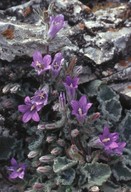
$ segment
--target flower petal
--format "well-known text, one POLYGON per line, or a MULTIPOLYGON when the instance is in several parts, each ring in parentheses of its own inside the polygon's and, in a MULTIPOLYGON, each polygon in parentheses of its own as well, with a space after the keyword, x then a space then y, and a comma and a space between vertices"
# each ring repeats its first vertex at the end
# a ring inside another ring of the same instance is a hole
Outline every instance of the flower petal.
POLYGON ((108 137, 110 135, 109 128, 108 127, 104 127, 103 132, 103 137, 108 137))
POLYGON ((45 65, 46 66, 50 65, 52 59, 50 55, 45 55, 43 59, 43 62, 45 65))
POLYGON ((79 103, 79 104, 82 108, 82 106, 85 107, 86 107, 87 103, 87 99, 85 95, 84 95, 80 98, 79 103))
POLYGON ((73 80, 73 85, 76 89, 78 86, 79 78, 75 77, 73 80))
POLYGON ((19 111, 23 113, 25 113, 29 108, 29 106, 27 105, 19 105, 18 108, 19 111))
POLYGON ((116 131, 115 133, 111 133, 110 136, 112 140, 113 141, 117 141, 119 139, 119 135, 116 131))
POLYGON ((24 177, 25 172, 23 171, 19 173, 18 172, 18 177, 21 179, 25 178, 24 177))
POLYGON ((40 51, 35 51, 33 55, 33 59, 34 61, 38 61, 42 60, 42 55, 40 51))
POLYGON ((13 166, 17 166, 18 165, 16 160, 13 158, 11 160, 11 165, 13 166))
POLYGON ((18 177, 18 173, 15 171, 13 172, 9 175, 10 180, 11 179, 16 179, 18 177))
POLYGON ((72 82, 72 80, 70 76, 67 76, 65 81, 64 84, 68 85, 69 87, 72 82))
POLYGON ((40 120, 40 118, 37 112, 36 112, 32 114, 32 119, 37 122, 41 121, 40 120))
POLYGON ((118 143, 114 142, 111 142, 109 146, 110 149, 114 149, 118 147, 118 143))
POLYGON ((71 103, 70 103, 74 111, 77 113, 79 106, 78 101, 74 100, 72 100, 71 103))
POLYGON ((24 101, 26 105, 27 104, 28 105, 31 101, 29 96, 25 97, 24 101))
POLYGON ((49 29, 48 34, 50 38, 54 38, 56 36, 57 32, 59 32, 60 29, 64 27, 65 23, 64 20, 64 16, 61 14, 60 14, 55 17, 50 17, 50 25, 49 29))
POLYGON ((22 120, 25 124, 26 123, 32 118, 32 115, 30 111, 27 112, 23 115, 22 120))
POLYGON ((86 108, 86 112, 90 109, 93 103, 87 103, 86 108))

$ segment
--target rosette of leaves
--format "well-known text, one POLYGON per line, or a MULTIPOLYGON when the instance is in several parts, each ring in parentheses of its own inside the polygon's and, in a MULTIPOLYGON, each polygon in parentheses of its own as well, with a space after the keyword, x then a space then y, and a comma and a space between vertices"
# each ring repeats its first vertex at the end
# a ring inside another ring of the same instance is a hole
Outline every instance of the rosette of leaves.
POLYGON ((112 123, 118 122, 121 116, 121 114, 122 108, 119 100, 119 96, 110 88, 106 85, 101 85, 99 88, 98 94, 97 98, 100 104, 100 110, 102 111, 103 117, 104 118, 105 118, 109 121, 114 122, 112 123))
POLYGON ((111 172, 110 167, 106 164, 96 162, 94 163, 86 163, 84 166, 80 167, 79 172, 79 176, 78 183, 79 187, 84 188, 82 189, 87 188, 88 188, 88 189, 93 186, 95 185, 100 186, 105 182, 107 181, 111 174, 111 172))
POLYGON ((119 161, 111 166, 112 170, 112 172, 114 176, 118 182, 121 181, 125 182, 125 184, 126 186, 128 181, 129 183, 131 179, 131 153, 130 148, 131 150, 131 144, 129 145, 128 143, 128 145, 124 150, 123 156, 120 159, 119 157, 119 161))
POLYGON ((131 179, 131 169, 123 162, 118 162, 118 163, 114 165, 116 166, 113 166, 112 172, 117 181, 130 181, 131 179))
POLYGON ((122 138, 123 139, 127 142, 127 145, 131 143, 131 110, 130 110, 126 112, 126 116, 124 118, 121 122, 118 130, 119 131, 122 138))

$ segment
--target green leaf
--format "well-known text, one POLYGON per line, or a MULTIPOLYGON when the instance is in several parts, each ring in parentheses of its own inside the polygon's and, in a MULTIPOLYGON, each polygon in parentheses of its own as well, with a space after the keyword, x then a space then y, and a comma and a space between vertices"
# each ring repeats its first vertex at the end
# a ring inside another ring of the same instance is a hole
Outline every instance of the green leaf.
POLYGON ((72 167, 77 164, 77 161, 72 160, 68 159, 65 157, 59 157, 55 159, 54 162, 53 167, 53 171, 56 173, 66 170, 72 167))
POLYGON ((60 173, 57 178, 57 182, 58 184, 67 185, 71 185, 73 182, 75 178, 75 173, 74 169, 71 168, 71 169, 66 170, 60 173))
POLYGON ((118 162, 120 163, 115 164, 115 165, 112 171, 114 176, 115 177, 117 181, 121 181, 122 180, 127 181, 131 179, 131 169, 127 167, 124 163, 118 162))
POLYGON ((82 185, 82 188, 90 188, 90 187, 95 185, 100 186, 105 182, 106 182, 109 177, 110 177, 111 173, 110 167, 106 164, 100 163, 95 162, 97 163, 88 163, 83 167, 81 168, 80 172, 81 172, 80 176, 79 185, 82 185))

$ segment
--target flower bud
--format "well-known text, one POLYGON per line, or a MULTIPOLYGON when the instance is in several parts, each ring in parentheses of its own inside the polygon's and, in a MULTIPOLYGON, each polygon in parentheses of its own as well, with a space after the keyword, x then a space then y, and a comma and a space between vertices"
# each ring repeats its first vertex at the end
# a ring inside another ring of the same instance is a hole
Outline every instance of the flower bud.
POLYGON ((80 76, 78 75, 82 74, 83 70, 83 67, 81 66, 75 66, 73 72, 74 77, 75 76, 80 76))
POLYGON ((46 129, 45 128, 45 124, 39 124, 37 127, 37 129, 42 130, 46 129))
POLYGON ((58 147, 57 147, 51 150, 51 152, 52 155, 57 155, 61 154, 62 150, 62 148, 58 147))
POLYGON ((65 141, 62 139, 58 139, 57 142, 57 144, 61 146, 62 147, 66 146, 65 145, 65 141))
POLYGON ((48 34, 49 39, 51 39, 55 38, 56 34, 65 26, 64 15, 60 14, 59 15, 53 16, 50 17, 50 20, 49 25, 50 23, 48 34))
POLYGON ((100 117, 100 113, 98 112, 97 112, 92 115, 92 119, 93 121, 99 118, 100 117))
POLYGON ((46 140, 49 144, 50 143, 56 140, 56 136, 52 136, 54 135, 50 136, 47 136, 46 140))
POLYGON ((59 103, 55 103, 52 108, 54 112, 55 111, 59 111, 59 103))
POLYGON ((12 83, 8 83, 10 84, 5 85, 2 90, 2 93, 5 94, 9 92, 10 92, 10 88, 12 87, 12 83))
POLYGON ((40 190, 44 188, 44 185, 41 183, 36 182, 33 186, 33 190, 40 190))
POLYGON ((78 136, 79 134, 79 130, 77 129, 73 129, 71 132, 71 136, 74 138, 78 136))
POLYGON ((36 169, 38 173, 42 173, 47 174, 51 173, 52 169, 52 167, 50 166, 41 166, 36 169))
POLYGON ((38 155, 38 151, 30 151, 27 156, 28 156, 29 159, 36 157, 38 155))
POLYGON ((20 85, 16 83, 15 85, 14 83, 14 85, 10 90, 11 93, 15 93, 20 89, 20 85))
POLYGON ((100 138, 97 136, 95 137, 94 137, 91 139, 90 140, 88 143, 88 145, 89 147, 98 148, 98 149, 101 148, 99 149, 103 148, 103 144, 100 142, 100 138))
POLYGON ((47 163, 53 162, 54 158, 54 156, 49 154, 50 155, 41 156, 39 159, 40 162, 47 163))
POLYGON ((15 102, 12 98, 5 98, 1 103, 3 107, 7 109, 11 109, 15 107, 16 103, 15 102))
POLYGON ((98 186, 94 186, 90 188, 89 192, 99 192, 100 190, 98 186))
POLYGON ((50 130, 55 129, 56 128, 56 124, 54 123, 50 123, 52 124, 45 124, 45 129, 50 130))

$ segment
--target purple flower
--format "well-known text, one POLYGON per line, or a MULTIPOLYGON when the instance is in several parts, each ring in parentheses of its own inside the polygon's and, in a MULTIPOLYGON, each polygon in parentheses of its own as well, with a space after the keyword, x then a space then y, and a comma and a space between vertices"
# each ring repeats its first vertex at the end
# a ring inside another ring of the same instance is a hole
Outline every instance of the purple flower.
POLYGON ((32 101, 28 95, 25 99, 25 105, 20 105, 18 106, 18 110, 23 113, 22 121, 25 123, 26 123, 30 120, 32 119, 37 122, 40 120, 39 116, 37 112, 41 110, 42 106, 41 105, 37 105, 33 100, 32 101))
POLYGON ((11 171, 10 172, 9 178, 11 179, 15 179, 18 178, 23 179, 25 174, 26 165, 23 163, 17 163, 17 162, 13 157, 11 160, 11 166, 6 168, 9 170, 7 171, 11 171))
POLYGON ((104 148, 104 149, 108 154, 112 154, 113 153, 121 155, 124 147, 125 147, 126 143, 124 142, 118 142, 119 136, 120 135, 116 132, 112 133, 109 132, 109 128, 108 127, 104 127, 103 134, 99 136, 100 142, 104 148))
POLYGON ((48 33, 49 38, 52 39, 56 36, 57 32, 58 32, 63 28, 65 24, 64 20, 64 16, 61 14, 60 14, 56 16, 51 16, 50 19, 50 25, 48 33))
POLYGON ((60 71, 62 63, 64 59, 62 55, 63 54, 59 52, 55 54, 54 59, 51 65, 52 75, 55 79, 58 75, 60 71))
POLYGON ((50 69, 51 60, 51 56, 49 55, 45 55, 43 58, 42 55, 39 51, 35 51, 33 55, 33 61, 31 65, 31 66, 35 68, 35 70, 38 74, 38 75, 42 74, 46 71, 50 69))
POLYGON ((92 105, 92 103, 87 102, 87 100, 86 96, 82 96, 79 101, 75 100, 73 100, 71 101, 71 105, 73 109, 72 114, 76 116, 77 120, 82 123, 83 123, 86 117, 88 111, 92 105))
POLYGON ((46 105, 48 101, 48 88, 46 85, 45 87, 41 89, 36 91, 34 97, 33 95, 32 99, 34 102, 35 103, 38 105, 41 105, 42 107, 46 105))
POLYGON ((69 102, 74 99, 75 99, 76 88, 77 89, 78 88, 78 84, 79 78, 75 77, 73 78, 69 76, 67 76, 66 78, 66 82, 65 80, 64 85, 66 89, 66 94, 68 99, 68 103, 69 102))

